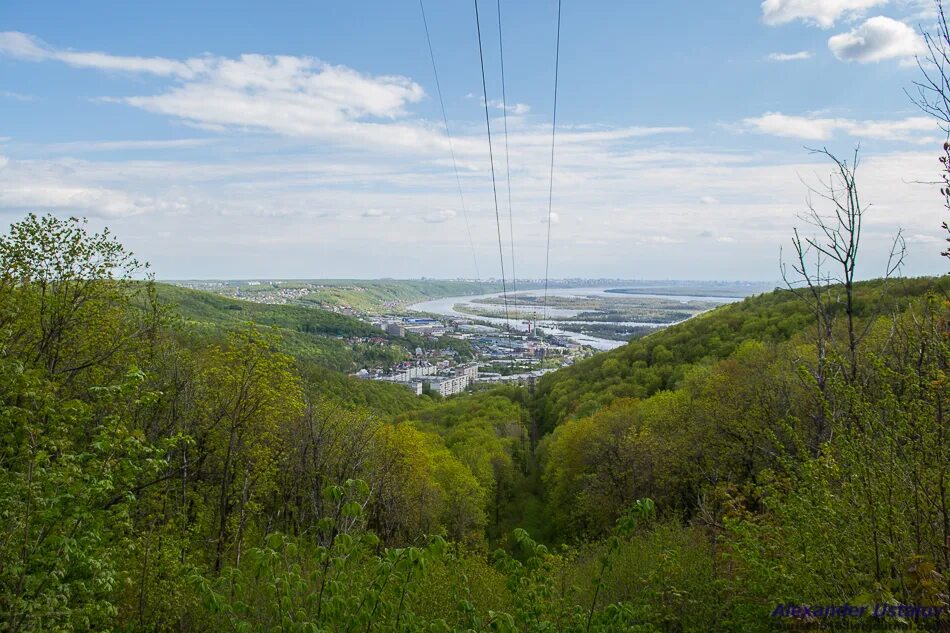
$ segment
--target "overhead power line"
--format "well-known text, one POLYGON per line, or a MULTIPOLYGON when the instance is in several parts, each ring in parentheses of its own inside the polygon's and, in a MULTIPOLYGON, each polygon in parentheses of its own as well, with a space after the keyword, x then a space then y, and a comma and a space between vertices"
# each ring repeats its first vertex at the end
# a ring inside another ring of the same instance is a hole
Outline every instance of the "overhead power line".
POLYGON ((561 0, 558 0, 557 17, 556 45, 554 87, 551 141, 549 192, 547 224, 547 235, 545 265, 545 274, 543 308, 543 320, 546 316, 549 276, 549 264, 551 235, 553 188, 554 176, 555 139, 557 112, 558 77, 559 65, 559 50, 561 15, 561 0))
POLYGON ((474 266, 477 280, 481 278, 478 266, 476 251, 471 232, 458 168, 448 121, 439 79, 435 57, 424 7, 423 0, 418 0, 423 20, 428 48, 439 99, 445 131, 449 146, 462 211, 468 239, 472 253, 474 266))
POLYGON ((496 222, 503 291, 506 329, 510 343, 511 338, 509 317, 507 287, 505 278, 504 255, 502 240, 501 227, 497 193, 497 187, 494 167, 489 110, 483 51, 478 4, 478 0, 474 0, 482 84, 483 88, 483 97, 487 132, 493 193, 496 222))
POLYGON ((512 310, 517 318, 517 279, 515 261, 515 243, 513 231, 513 216, 511 194, 510 161, 509 154, 506 89, 501 6, 501 0, 497 0, 497 7, 501 76, 502 98, 502 104, 504 127, 507 193, 510 246, 512 294, 511 300, 512 304, 512 310))

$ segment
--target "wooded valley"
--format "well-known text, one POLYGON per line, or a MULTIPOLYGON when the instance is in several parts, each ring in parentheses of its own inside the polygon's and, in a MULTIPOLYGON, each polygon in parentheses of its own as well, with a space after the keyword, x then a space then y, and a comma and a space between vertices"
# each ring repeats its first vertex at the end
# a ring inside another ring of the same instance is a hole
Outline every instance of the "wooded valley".
POLYGON ((332 337, 366 327, 354 319, 307 308, 252 305, 140 280, 144 267, 109 233, 90 233, 80 221, 30 215, 0 239, 0 517, 0 630, 339 631, 765 631, 782 625, 771 614, 780 604, 946 604, 950 567, 950 448, 947 422, 948 278, 893 279, 826 287, 816 296, 783 289, 720 308, 543 378, 536 388, 500 387, 443 400, 412 396, 401 387, 352 379, 337 371, 352 353, 332 337))

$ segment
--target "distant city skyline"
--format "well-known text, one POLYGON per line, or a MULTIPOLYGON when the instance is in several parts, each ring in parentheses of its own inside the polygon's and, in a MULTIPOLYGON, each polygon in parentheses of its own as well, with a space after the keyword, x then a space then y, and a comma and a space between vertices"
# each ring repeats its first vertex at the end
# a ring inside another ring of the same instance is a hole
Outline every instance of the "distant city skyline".
MULTIPOLYGON (((184 2, 100 4, 11 0, 0 6, 0 220, 4 227, 30 211, 89 217, 94 229, 106 225, 162 279, 499 278, 500 272, 473 4, 426 2, 425 6, 478 264, 476 273, 448 146, 418 2, 362 2, 322 7, 276 2, 265 5, 184 2)), ((776 280, 780 254, 805 208, 806 188, 830 169, 806 147, 825 147, 845 158, 862 145, 858 181, 867 204, 861 277, 880 275, 891 237, 901 226, 908 241, 907 275, 943 274, 941 222, 946 215, 936 184, 943 133, 905 95, 919 75, 914 58, 924 50, 920 30, 934 27, 929 0, 766 0, 762 2, 562 3, 561 52, 550 269, 552 278, 776 280)), ((544 276, 556 2, 502 2, 515 268, 519 280, 544 276)), ((505 256, 510 254, 496 3, 481 1, 480 8, 505 256)))

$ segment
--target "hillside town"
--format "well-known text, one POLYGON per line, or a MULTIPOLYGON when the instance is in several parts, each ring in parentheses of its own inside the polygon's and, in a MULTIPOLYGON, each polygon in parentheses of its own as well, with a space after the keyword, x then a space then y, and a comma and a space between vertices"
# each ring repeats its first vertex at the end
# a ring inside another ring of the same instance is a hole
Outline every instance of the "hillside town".
POLYGON ((457 350, 444 347, 433 349, 417 347, 414 351, 412 358, 389 367, 363 368, 354 374, 358 378, 391 382, 405 386, 416 394, 431 393, 445 397, 464 392, 476 383, 513 383, 533 385, 539 377, 558 367, 568 365, 593 353, 590 349, 567 339, 541 333, 532 330, 504 332, 494 327, 477 323, 469 319, 439 319, 431 317, 388 315, 381 317, 361 316, 390 336, 402 338, 408 335, 417 335, 423 342, 436 343, 445 337, 465 342, 471 349, 471 358, 462 358, 457 350))

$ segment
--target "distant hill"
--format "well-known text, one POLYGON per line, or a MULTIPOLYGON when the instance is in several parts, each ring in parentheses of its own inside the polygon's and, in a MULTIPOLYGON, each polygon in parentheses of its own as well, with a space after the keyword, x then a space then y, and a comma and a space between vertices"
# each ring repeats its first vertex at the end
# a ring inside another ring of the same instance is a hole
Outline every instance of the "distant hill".
MULTIPOLYGON (((322 307, 344 306, 362 312, 374 314, 390 311, 394 306, 402 306, 421 301, 443 297, 482 294, 502 291, 502 283, 490 281, 436 280, 402 280, 386 279, 364 280, 346 280, 318 279, 314 280, 281 280, 263 281, 239 280, 223 281, 201 280, 186 280, 169 282, 176 286, 210 291, 215 294, 229 296, 237 294, 249 297, 285 290, 301 290, 305 293, 295 299, 299 304, 322 307)), ((538 287, 537 283, 523 288, 538 287)))
POLYGON ((283 351, 297 358, 301 373, 336 400, 390 414, 400 413, 419 406, 416 396, 402 386, 379 382, 356 379, 346 375, 367 361, 392 362, 406 356, 405 341, 397 341, 371 325, 352 317, 312 307, 289 305, 269 305, 228 298, 212 293, 162 283, 157 285, 158 297, 172 307, 189 332, 212 334, 251 323, 276 330, 281 336, 283 351), (355 337, 385 338, 386 344, 350 344, 345 339, 355 337))
POLYGON ((228 298, 211 292, 190 289, 174 285, 161 283, 157 285, 161 299, 176 306, 179 315, 189 320, 228 325, 249 321, 253 321, 262 325, 271 325, 313 335, 350 337, 385 336, 380 330, 356 318, 311 307, 291 305, 270 305, 228 298))

